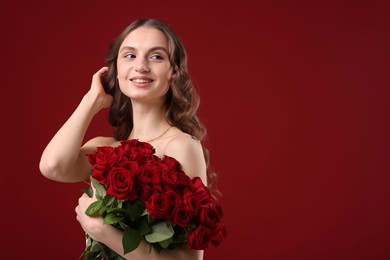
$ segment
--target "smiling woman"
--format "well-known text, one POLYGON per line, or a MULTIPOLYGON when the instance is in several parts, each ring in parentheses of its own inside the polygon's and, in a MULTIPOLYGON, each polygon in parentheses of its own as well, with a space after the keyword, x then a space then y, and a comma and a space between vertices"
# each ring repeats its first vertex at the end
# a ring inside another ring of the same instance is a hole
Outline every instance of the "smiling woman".
MULTIPOLYGON (((128 26, 112 43, 106 57, 107 65, 94 74, 91 86, 74 112, 52 139, 43 152, 40 163, 40 169, 43 175, 50 179, 63 182, 75 182, 87 179, 92 171, 92 166, 87 159, 87 154, 91 154, 100 146, 117 147, 122 140, 136 139, 149 143, 154 147, 156 155, 161 158, 165 155, 175 158, 181 165, 181 169, 191 178, 197 177, 207 185, 214 199, 218 193, 214 186, 216 176, 208 165, 208 152, 201 142, 205 135, 205 129, 196 116, 199 100, 188 73, 186 52, 179 38, 166 24, 154 19, 140 19, 128 26), (83 138, 93 117, 104 108, 110 108, 109 123, 116 128, 112 137, 95 137, 82 145, 83 138)), ((189 249, 186 245, 158 253, 155 251, 149 252, 148 242, 142 241, 138 249, 123 255, 122 232, 110 225, 103 225, 103 217, 92 217, 85 214, 90 204, 97 200, 84 195, 79 200, 79 204, 76 208, 77 218, 81 226, 91 238, 104 244, 127 259, 203 259, 203 251, 189 249)))
POLYGON ((123 94, 133 99, 133 104, 141 100, 161 99, 167 92, 169 88, 169 80, 172 75, 172 71, 167 50, 168 46, 168 42, 166 37, 160 30, 146 27, 142 27, 135 30, 126 37, 121 45, 117 62, 118 77, 120 88, 123 94))

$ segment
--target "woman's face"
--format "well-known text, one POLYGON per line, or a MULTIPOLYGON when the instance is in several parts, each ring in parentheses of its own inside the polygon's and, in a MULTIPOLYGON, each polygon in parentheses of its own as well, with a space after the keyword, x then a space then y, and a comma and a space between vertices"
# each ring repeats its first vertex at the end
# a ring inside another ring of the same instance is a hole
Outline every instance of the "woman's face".
POLYGON ((139 27, 128 34, 121 45, 118 53, 117 66, 119 86, 122 92, 133 100, 151 101, 156 99, 163 100, 169 88, 169 80, 172 75, 172 70, 169 59, 168 52, 168 41, 165 35, 158 29, 146 27, 139 27))

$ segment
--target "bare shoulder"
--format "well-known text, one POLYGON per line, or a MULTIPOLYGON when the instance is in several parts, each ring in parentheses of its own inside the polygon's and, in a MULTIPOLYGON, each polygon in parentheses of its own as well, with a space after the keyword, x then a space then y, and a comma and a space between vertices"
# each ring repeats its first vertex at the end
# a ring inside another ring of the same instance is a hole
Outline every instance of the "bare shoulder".
POLYGON ((203 152, 202 145, 200 141, 187 134, 180 131, 168 142, 165 148, 165 154, 174 158, 182 165, 183 172, 184 170, 188 176, 192 178, 197 176, 201 178, 204 183, 206 183, 206 164, 203 152))
POLYGON ((180 131, 179 133, 175 134, 175 135, 167 144, 165 150, 168 153, 174 154, 176 155, 181 153, 185 151, 189 151, 192 153, 200 153, 203 155, 202 147, 200 141, 187 134, 180 131))

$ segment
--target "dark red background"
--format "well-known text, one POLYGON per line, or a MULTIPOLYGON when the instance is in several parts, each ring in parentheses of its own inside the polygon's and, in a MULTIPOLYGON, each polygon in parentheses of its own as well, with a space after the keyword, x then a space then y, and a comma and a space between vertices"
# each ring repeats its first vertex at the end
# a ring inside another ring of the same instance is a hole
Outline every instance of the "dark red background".
MULTIPOLYGON (((1 8, 1 90, 1 134, 4 140, 1 150, 1 259, 77 259, 84 248, 83 233, 76 220, 74 210, 83 184, 63 184, 50 181, 39 175, 38 164, 41 153, 50 139, 72 112, 88 89, 92 74, 104 65, 104 56, 109 42, 134 19, 142 17, 157 17, 171 25, 182 39, 188 50, 190 69, 202 98, 200 114, 209 131, 207 142, 211 151, 213 165, 220 177, 219 185, 225 196, 221 199, 229 234, 223 246, 206 250, 205 259, 390 259, 389 133, 390 69, 389 5, 384 1, 264 1, 252 5, 244 1, 215 3, 211 1, 191 3, 186 1, 30 1, 25 3, 4 0, 1 8)), ((98 135, 110 135, 111 131, 106 122, 106 112, 102 112, 93 122, 87 138, 98 135)))

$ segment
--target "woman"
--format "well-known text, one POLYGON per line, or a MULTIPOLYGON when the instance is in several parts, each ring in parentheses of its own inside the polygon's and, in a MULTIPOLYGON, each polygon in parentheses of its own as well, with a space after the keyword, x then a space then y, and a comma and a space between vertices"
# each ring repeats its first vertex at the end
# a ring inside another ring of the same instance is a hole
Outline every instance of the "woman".
MULTIPOLYGON (((196 113, 199 102, 187 70, 187 58, 184 47, 174 32, 160 21, 153 19, 140 19, 128 26, 111 44, 107 57, 107 65, 94 74, 91 86, 74 112, 49 143, 43 152, 40 163, 40 170, 45 177, 62 182, 77 182, 87 179, 91 173, 92 167, 85 155, 94 152, 97 146, 118 146, 120 140, 133 139, 151 143, 155 147, 157 156, 169 155, 179 161, 184 172, 191 177, 199 176, 211 189, 216 175, 208 167, 208 153, 200 142, 205 134, 205 129, 197 118, 196 113), (114 137, 95 137, 82 145, 82 141, 93 116, 102 109, 110 107, 109 121, 115 128, 114 137)), ((105 244, 119 254, 123 253, 121 240, 122 232, 109 225, 103 225, 102 217, 90 217, 85 214, 85 210, 95 200, 83 194, 76 209, 77 218, 81 226, 92 238, 105 244)), ((203 251, 181 247, 174 250, 164 250, 158 253, 153 250, 150 254, 147 242, 142 241, 141 245, 135 250, 125 255, 125 259, 203 259, 203 251)))

